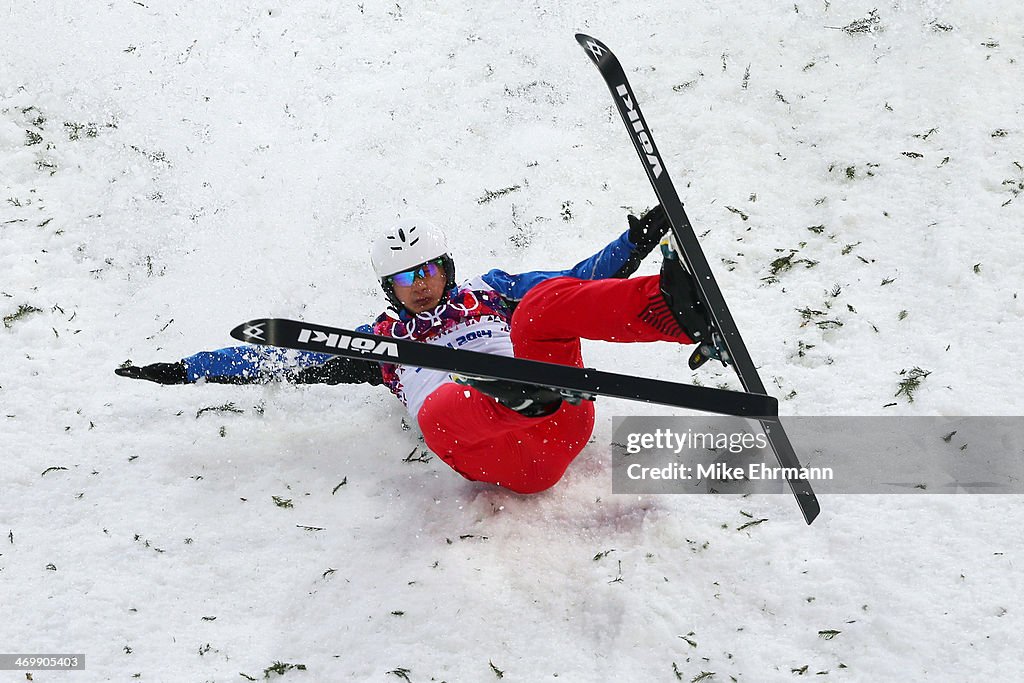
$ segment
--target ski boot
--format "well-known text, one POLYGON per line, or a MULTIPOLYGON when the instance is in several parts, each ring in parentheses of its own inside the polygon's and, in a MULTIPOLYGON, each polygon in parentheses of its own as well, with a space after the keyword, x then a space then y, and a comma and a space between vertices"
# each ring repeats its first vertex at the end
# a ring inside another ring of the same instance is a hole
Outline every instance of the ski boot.
POLYGON ((452 374, 453 381, 459 384, 472 387, 494 398, 501 404, 510 409, 527 417, 545 417, 553 414, 559 409, 564 401, 576 406, 583 400, 594 400, 595 396, 582 392, 576 392, 538 385, 504 380, 452 374))
POLYGON ((716 329, 704 304, 700 299, 700 294, 693 277, 679 256, 680 252, 674 234, 670 233, 661 243, 663 261, 660 276, 660 288, 662 296, 676 322, 682 329, 697 345, 688 362, 690 369, 695 370, 711 359, 719 360, 724 366, 732 363, 720 332, 716 329))

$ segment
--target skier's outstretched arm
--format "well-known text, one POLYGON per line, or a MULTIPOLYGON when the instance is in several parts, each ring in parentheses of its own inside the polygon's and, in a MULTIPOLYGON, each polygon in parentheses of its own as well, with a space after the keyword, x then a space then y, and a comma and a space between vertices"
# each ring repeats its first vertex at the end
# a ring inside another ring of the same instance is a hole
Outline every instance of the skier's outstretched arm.
POLYGON ((121 376, 164 384, 184 384, 204 381, 216 383, 237 384, 265 383, 277 379, 299 384, 312 384, 316 383, 335 384, 366 383, 377 386, 383 382, 380 366, 376 362, 338 357, 327 354, 287 350, 272 347, 241 346, 201 352, 172 363, 157 363, 141 366, 128 364, 115 369, 115 373, 121 376))

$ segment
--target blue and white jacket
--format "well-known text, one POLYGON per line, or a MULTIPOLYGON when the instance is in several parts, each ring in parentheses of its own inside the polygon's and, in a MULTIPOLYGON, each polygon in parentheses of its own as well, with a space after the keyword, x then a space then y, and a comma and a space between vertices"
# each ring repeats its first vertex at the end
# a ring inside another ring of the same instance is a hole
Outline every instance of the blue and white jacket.
MULTIPOLYGON (((548 279, 565 276, 587 280, 629 276, 639 264, 637 251, 626 232, 598 252, 569 269, 556 271, 533 271, 517 274, 495 269, 451 289, 435 309, 412 316, 406 311, 381 313, 372 324, 358 326, 359 331, 513 357, 510 335, 510 321, 514 307, 534 286, 548 279)), ((255 346, 239 346, 198 353, 183 359, 189 382, 204 380, 237 383, 259 382, 274 378, 292 379, 304 369, 324 364, 336 358, 330 354, 255 346)), ((415 420, 426 398, 440 385, 451 380, 448 372, 414 367, 383 364, 379 368, 381 380, 404 403, 415 420)), ((379 383, 370 379, 347 380, 379 383)))

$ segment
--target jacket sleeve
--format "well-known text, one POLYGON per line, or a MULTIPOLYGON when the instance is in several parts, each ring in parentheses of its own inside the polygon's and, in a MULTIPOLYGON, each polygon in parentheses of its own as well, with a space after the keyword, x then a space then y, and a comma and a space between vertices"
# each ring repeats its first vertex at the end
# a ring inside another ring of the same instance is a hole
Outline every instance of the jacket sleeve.
POLYGON ((636 248, 629 239, 628 230, 596 253, 569 269, 557 271, 531 271, 519 274, 511 274, 495 268, 482 276, 484 281, 506 299, 513 302, 521 300, 530 289, 547 279, 566 276, 586 280, 595 280, 616 277, 623 277, 622 272, 633 255, 636 248))
POLYGON ((276 379, 302 384, 317 383, 337 384, 342 383, 359 383, 382 384, 382 376, 379 364, 372 361, 339 357, 328 354, 271 347, 247 345, 200 352, 182 359, 189 383, 204 380, 215 383, 243 384, 263 383, 276 379))

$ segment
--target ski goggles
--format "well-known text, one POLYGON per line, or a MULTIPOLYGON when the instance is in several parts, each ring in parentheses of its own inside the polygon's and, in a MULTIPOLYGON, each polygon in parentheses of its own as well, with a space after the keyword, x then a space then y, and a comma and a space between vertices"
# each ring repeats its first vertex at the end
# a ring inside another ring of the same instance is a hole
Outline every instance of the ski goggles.
POLYGON ((404 287, 411 287, 417 278, 425 278, 435 276, 443 272, 443 267, 440 259, 436 259, 422 264, 410 270, 401 272, 388 276, 388 278, 393 285, 404 287))

